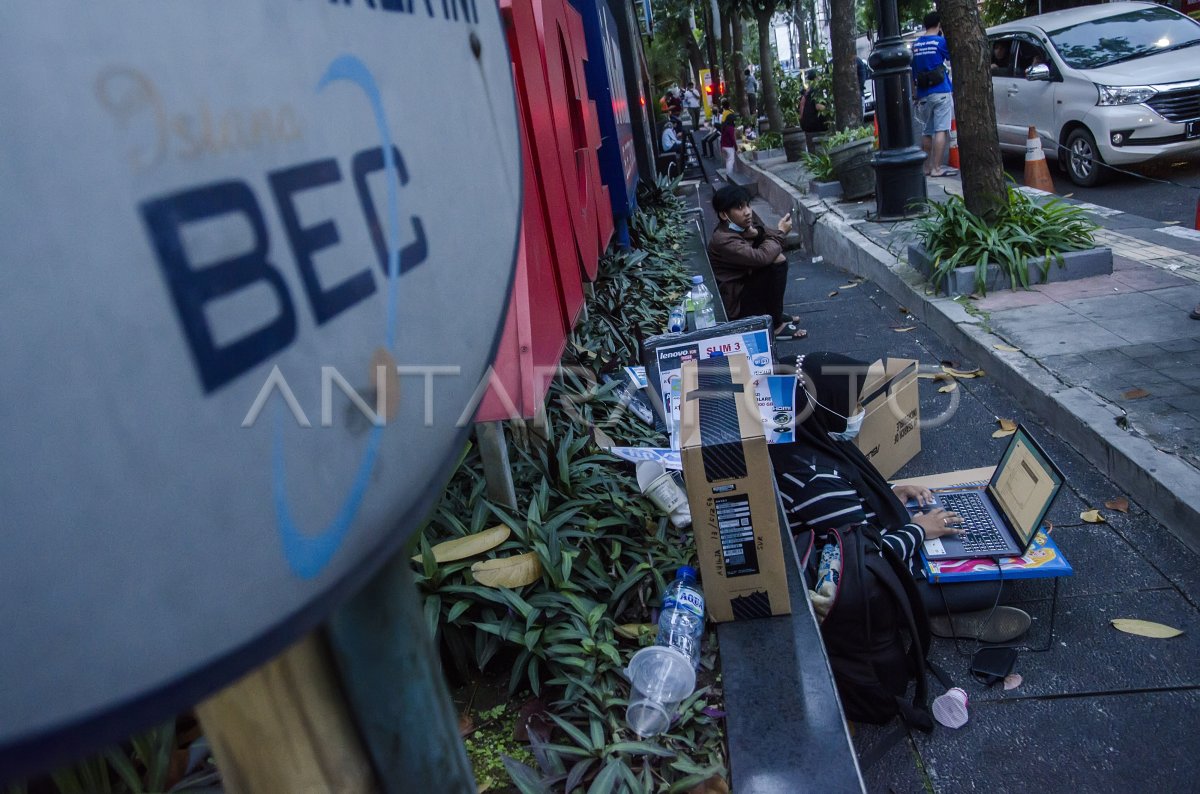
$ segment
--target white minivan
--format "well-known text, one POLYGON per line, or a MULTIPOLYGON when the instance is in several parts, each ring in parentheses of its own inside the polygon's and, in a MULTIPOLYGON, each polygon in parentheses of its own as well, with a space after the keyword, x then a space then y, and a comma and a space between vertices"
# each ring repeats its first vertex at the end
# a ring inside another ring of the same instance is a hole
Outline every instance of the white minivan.
POLYGON ((1024 151, 1029 126, 1036 126, 1048 156, 1057 159, 1073 181, 1082 186, 1095 185, 1110 172, 1101 163, 1119 167, 1164 157, 1200 158, 1200 23, 1167 7, 1143 2, 1114 2, 1048 13, 989 28, 987 32, 992 52, 992 79, 1000 145, 1006 151, 1024 151))

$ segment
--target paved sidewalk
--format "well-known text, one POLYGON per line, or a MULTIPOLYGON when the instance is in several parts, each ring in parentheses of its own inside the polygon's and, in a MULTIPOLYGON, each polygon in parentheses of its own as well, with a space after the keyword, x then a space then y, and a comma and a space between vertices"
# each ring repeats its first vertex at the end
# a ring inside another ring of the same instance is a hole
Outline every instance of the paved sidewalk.
MULTIPOLYGON (((1030 409, 1135 496, 1144 506, 1194 549, 1200 549, 1200 323, 1187 316, 1200 301, 1200 232, 1071 199, 1101 226, 1096 243, 1113 248, 1114 272, 1110 275, 1035 286, 1031 290, 995 291, 982 298, 952 300, 934 294, 924 279, 907 265, 906 248, 914 238, 908 222, 881 224, 870 221, 875 203, 823 200, 804 194, 809 177, 802 167, 780 158, 738 165, 754 175, 764 198, 778 210, 798 206, 807 223, 806 236, 814 252, 851 271, 871 278, 952 344, 962 347, 1030 409), (1020 352, 999 351, 995 345, 1018 347, 1020 352)), ((929 179, 929 198, 939 200, 962 191, 958 178, 929 179)))

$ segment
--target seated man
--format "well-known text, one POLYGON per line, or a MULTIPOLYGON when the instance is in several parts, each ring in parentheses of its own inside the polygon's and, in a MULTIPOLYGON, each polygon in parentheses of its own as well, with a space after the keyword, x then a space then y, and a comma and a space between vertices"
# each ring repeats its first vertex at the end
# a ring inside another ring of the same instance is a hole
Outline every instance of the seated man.
POLYGON ((670 154, 677 154, 682 151, 682 143, 675 125, 672 121, 668 121, 663 124, 661 143, 661 152, 663 155, 670 154))
POLYGON ((783 314, 784 292, 786 288, 788 264, 783 254, 783 239, 792 227, 790 212, 780 220, 777 229, 768 229, 749 206, 751 197, 744 187, 728 184, 714 193, 713 206, 720 221, 709 242, 708 253, 727 315, 731 320, 760 315, 769 315, 773 319, 775 338, 781 340, 805 338, 808 332, 795 326, 797 318, 783 314))

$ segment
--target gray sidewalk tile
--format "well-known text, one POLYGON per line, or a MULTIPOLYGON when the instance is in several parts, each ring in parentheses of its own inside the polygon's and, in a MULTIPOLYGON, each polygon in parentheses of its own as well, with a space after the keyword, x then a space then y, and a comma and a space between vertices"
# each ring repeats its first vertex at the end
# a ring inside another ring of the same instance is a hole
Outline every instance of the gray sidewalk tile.
POLYGON ((898 739, 895 732, 901 729, 896 722, 885 726, 858 724, 854 725, 853 742, 860 761, 860 769, 866 789, 869 794, 925 794, 925 784, 917 766, 916 749, 906 731, 898 739), (863 758, 871 758, 881 752, 870 765, 863 766, 863 758), (881 745, 891 742, 884 750, 881 745))
POLYGON ((1007 290, 995 291, 973 303, 977 308, 984 311, 996 311, 1055 303, 1054 299, 1040 291, 1032 290, 1007 290))
POLYGON ((1188 352, 1200 350, 1200 321, 1191 321, 1196 323, 1192 336, 1156 343, 1160 349, 1170 352, 1188 352))
POLYGON ((1107 296, 1117 293, 1126 293, 1131 289, 1114 275, 1103 275, 1074 280, 1033 285, 1032 289, 1060 302, 1066 303, 1074 299, 1107 296))
POLYGON ((1185 286, 1191 283, 1189 280, 1168 272, 1155 268, 1138 265, 1139 266, 1113 273, 1112 278, 1129 288, 1141 291, 1145 291, 1177 286, 1185 286))
POLYGON ((1035 792, 1178 792, 1186 779, 1193 779, 1196 766, 1195 716, 1200 707, 1200 693, 1193 691, 1165 691, 1055 700, 1026 700, 1004 703, 970 703, 972 721, 958 731, 939 728, 930 736, 916 735, 916 741, 936 794, 956 794, 967 791, 985 791, 995 794, 1035 792))
POLYGON ((1043 325, 1032 326, 1015 319, 1008 314, 993 315, 992 326, 1031 356, 1037 357, 1071 353, 1084 353, 1124 346, 1128 340, 1108 330, 1090 319, 1064 312, 1056 322, 1043 325))
MULTIPOLYGON (((1173 587, 1066 598, 1062 584, 1057 602, 1048 599, 1024 603, 1023 607, 1035 619, 1013 671, 1021 673, 1025 682, 1015 691, 984 687, 968 675, 969 657, 957 653, 953 641, 936 639, 929 656, 969 693, 972 702, 1173 687, 1200 687, 1200 666, 1194 662, 1200 650, 1200 612, 1173 587), (1169 640, 1154 640, 1120 632, 1109 623, 1114 618, 1139 618, 1183 629, 1184 634, 1169 640), (1154 664, 1145 664, 1146 654, 1154 654, 1154 664), (1055 604, 1052 636, 1050 607, 1055 604)), ((969 653, 973 642, 961 641, 962 650, 969 653)))
MULTIPOLYGON (((1200 303, 1200 284, 1192 284, 1187 286, 1168 288, 1152 291, 1154 297, 1178 309, 1185 310, 1185 314, 1200 303)), ((1191 321, 1199 326, 1200 321, 1191 321)))

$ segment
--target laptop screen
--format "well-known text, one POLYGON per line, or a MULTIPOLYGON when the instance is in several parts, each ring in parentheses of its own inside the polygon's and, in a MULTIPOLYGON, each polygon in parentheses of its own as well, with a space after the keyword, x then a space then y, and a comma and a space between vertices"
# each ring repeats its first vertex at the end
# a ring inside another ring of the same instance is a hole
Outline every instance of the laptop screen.
POLYGON ((1008 519, 1021 545, 1027 547, 1062 484, 1062 475, 1021 427, 1017 429, 988 486, 990 495, 1008 519))

